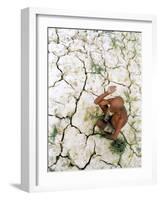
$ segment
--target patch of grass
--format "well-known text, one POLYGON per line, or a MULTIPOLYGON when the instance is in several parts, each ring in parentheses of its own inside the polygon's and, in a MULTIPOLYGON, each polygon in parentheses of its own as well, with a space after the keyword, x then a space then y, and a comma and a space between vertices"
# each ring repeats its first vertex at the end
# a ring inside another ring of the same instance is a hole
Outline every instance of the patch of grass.
POLYGON ((52 132, 49 137, 50 139, 50 141, 54 142, 56 136, 58 132, 57 128, 55 127, 57 126, 54 126, 52 132))
POLYGON ((92 72, 96 74, 101 74, 102 70, 103 72, 104 70, 101 66, 94 64, 92 66, 92 72))
POLYGON ((126 98, 126 102, 130 102, 130 97, 129 92, 125 91, 124 94, 126 98))
POLYGON ((127 103, 132 103, 130 102, 138 101, 140 99, 136 96, 130 96, 129 92, 125 91, 124 93, 126 100, 127 103))
POLYGON ((122 154, 125 150, 126 146, 126 142, 125 141, 121 139, 118 139, 114 141, 111 143, 110 150, 113 152, 111 153, 122 154))
POLYGON ((96 113, 96 115, 91 115, 92 119, 103 119, 104 117, 104 115, 100 115, 96 113))
POLYGON ((99 108, 97 107, 91 106, 87 108, 86 111, 85 116, 84 114, 84 119, 85 121, 90 120, 103 119, 103 115, 100 115, 99 112, 99 108))
POLYGON ((119 46, 119 40, 118 40, 115 38, 111 38, 111 45, 113 49, 117 49, 119 46))

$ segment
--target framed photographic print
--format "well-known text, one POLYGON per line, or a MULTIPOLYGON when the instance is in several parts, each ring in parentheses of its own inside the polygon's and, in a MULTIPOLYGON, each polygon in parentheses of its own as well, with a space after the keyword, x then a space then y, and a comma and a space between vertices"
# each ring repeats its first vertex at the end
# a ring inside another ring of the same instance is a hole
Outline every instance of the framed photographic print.
POLYGON ((22 35, 21 39, 22 49, 21 92, 22 96, 21 103, 22 118, 21 127, 22 138, 21 143, 22 149, 21 160, 21 187, 27 191, 48 191, 65 189, 105 187, 126 184, 144 184, 155 183, 156 179, 155 158, 155 139, 153 124, 154 120, 153 113, 153 95, 149 95, 153 88, 153 70, 155 66, 155 16, 126 15, 120 14, 74 12, 34 8, 27 8, 22 10, 21 25, 22 35))

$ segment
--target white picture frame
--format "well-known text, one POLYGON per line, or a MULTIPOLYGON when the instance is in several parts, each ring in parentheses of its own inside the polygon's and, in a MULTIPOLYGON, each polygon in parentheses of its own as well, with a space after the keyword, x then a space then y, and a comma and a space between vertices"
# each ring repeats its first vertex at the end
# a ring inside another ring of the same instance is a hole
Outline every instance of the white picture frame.
POLYGON ((155 65, 156 45, 156 16, 148 15, 113 14, 100 12, 94 13, 74 11, 67 11, 39 8, 24 8, 21 13, 21 45, 22 49, 21 58, 21 188, 26 191, 30 192, 37 191, 50 191, 66 189, 83 188, 91 188, 113 186, 121 184, 129 184, 133 185, 140 184, 154 184, 156 181, 156 162, 155 139, 150 137, 150 130, 152 130, 152 125, 154 121, 153 117, 153 96, 148 97, 149 92, 152 88, 152 84, 149 83, 149 78, 155 65), (85 26, 81 20, 86 20, 86 28, 95 26, 99 28, 102 26, 106 26, 107 21, 111 21, 109 26, 113 27, 117 25, 120 30, 123 22, 125 23, 124 28, 129 31, 134 28, 136 30, 142 30, 145 34, 145 45, 147 40, 149 46, 143 47, 146 49, 143 55, 143 64, 144 68, 143 73, 143 95, 144 125, 144 135, 145 144, 143 150, 144 157, 142 169, 131 169, 111 170, 108 172, 104 170, 100 171, 62 172, 56 172, 53 176, 44 171, 47 162, 45 157, 47 148, 46 147, 47 143, 45 139, 48 135, 44 133, 46 127, 43 123, 44 118, 40 118, 46 113, 44 105, 46 105, 46 100, 43 98, 45 93, 39 92, 39 86, 45 92, 44 86, 40 82, 44 83, 46 80, 45 73, 40 66, 46 63, 46 55, 44 55, 45 47, 44 48, 46 40, 40 44, 38 43, 42 41, 43 29, 44 29, 54 23, 58 27, 60 22, 65 26, 68 22, 68 27, 77 27, 82 28, 85 26), (38 37, 37 35, 40 29, 42 34, 38 37), (39 53, 43 55, 39 61, 39 53), (54 22, 50 19, 55 17, 56 19, 54 22), (150 112, 150 118, 146 117, 150 112), (64 22, 58 19, 60 18, 64 20, 64 22), (44 51, 40 51, 40 46, 44 51), (37 99, 41 99, 39 103, 37 99), (40 128, 39 124, 43 125, 40 128), (40 108, 41 105, 43 109, 40 108), (106 181, 108 176, 108 181, 106 181))

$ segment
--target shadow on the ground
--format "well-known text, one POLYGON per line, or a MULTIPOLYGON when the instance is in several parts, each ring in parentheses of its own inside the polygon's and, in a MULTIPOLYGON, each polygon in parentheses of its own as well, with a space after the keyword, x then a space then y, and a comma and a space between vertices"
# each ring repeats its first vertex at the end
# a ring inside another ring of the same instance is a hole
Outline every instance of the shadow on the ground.
POLYGON ((22 191, 24 191, 21 186, 21 184, 14 183, 10 183, 10 187, 11 186, 18 189, 22 191))

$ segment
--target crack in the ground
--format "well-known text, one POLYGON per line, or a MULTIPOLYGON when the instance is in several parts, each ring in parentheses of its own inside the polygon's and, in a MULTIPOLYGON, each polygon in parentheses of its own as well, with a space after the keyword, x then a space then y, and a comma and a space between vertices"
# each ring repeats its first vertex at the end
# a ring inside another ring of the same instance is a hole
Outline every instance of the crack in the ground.
POLYGON ((93 152, 90 156, 88 160, 84 166, 82 167, 81 167, 78 165, 74 163, 75 162, 71 160, 71 165, 75 166, 76 167, 80 170, 84 170, 90 163, 92 158, 95 156, 100 156, 98 155, 97 155, 95 150, 96 146, 95 141, 94 144, 93 152))
POLYGON ((141 155, 137 154, 137 151, 136 153, 132 147, 133 144, 130 144, 127 139, 123 133, 122 131, 121 134, 123 136, 124 140, 129 147, 132 152, 138 157, 141 157, 141 155))
POLYGON ((119 165, 121 169, 123 167, 119 164, 117 165, 114 164, 106 161, 102 159, 99 160, 106 164, 116 168, 118 168, 118 165, 119 165))
POLYGON ((70 125, 68 124, 63 130, 61 139, 59 144, 60 146, 60 152, 56 157, 56 159, 54 163, 52 163, 49 167, 48 165, 48 170, 51 171, 53 170, 51 168, 55 165, 56 165, 62 154, 63 150, 63 144, 62 144, 64 139, 65 131, 68 127, 70 125))
POLYGON ((87 80, 87 71, 86 70, 84 61, 82 60, 77 56, 77 57, 81 62, 83 65, 83 66, 85 77, 84 83, 82 88, 80 92, 78 97, 74 97, 76 101, 75 102, 75 107, 74 111, 71 116, 70 119, 70 124, 73 128, 74 126, 82 135, 82 131, 80 131, 80 129, 73 124, 73 118, 76 113, 78 108, 78 104, 81 97, 83 93, 84 90, 85 92, 85 88, 87 80))
POLYGON ((61 81, 63 81, 68 85, 74 90, 76 89, 71 85, 73 84, 71 84, 64 78, 64 74, 62 70, 60 68, 58 63, 60 59, 60 56, 57 56, 56 66, 59 71, 60 71, 61 75, 60 79, 56 81, 55 81, 53 85, 49 86, 49 88, 52 88, 56 86, 56 84, 60 82, 61 81))
MULTIPOLYGON (((88 78, 88 74, 93 73, 92 71, 87 72, 86 65, 84 59, 80 58, 78 54, 79 53, 87 54, 90 59, 92 65, 93 59, 91 53, 86 47, 84 42, 83 52, 81 49, 75 50, 70 50, 70 44, 67 48, 66 46, 67 52, 66 54, 72 53, 72 52, 76 53, 75 57, 82 63, 85 77, 83 84, 83 86, 78 96, 79 97, 72 96, 75 100, 75 105, 74 112, 69 116, 61 117, 57 115, 48 114, 48 116, 54 116, 60 119, 60 120, 65 119, 69 119, 69 123, 63 131, 61 140, 60 145, 60 151, 59 155, 56 156, 56 161, 50 166, 49 167, 50 171, 54 171, 55 169, 56 168, 52 169, 52 166, 55 166, 60 158, 65 158, 69 160, 70 162, 70 166, 72 167, 76 166, 75 167, 80 170, 84 170, 90 163, 93 157, 97 156, 101 156, 102 155, 97 155, 95 150, 96 146, 96 144, 94 141, 94 147, 93 151, 88 160, 83 167, 78 166, 71 158, 69 153, 66 155, 62 155, 63 149, 63 143, 65 131, 68 126, 75 127, 73 128, 77 129, 80 134, 84 134, 86 137, 85 146, 89 145, 88 144, 88 140, 90 136, 99 135, 101 134, 95 131, 95 126, 97 125, 94 125, 92 129, 92 133, 90 134, 89 135, 81 131, 79 127, 75 126, 73 123, 73 118, 77 112, 80 99, 81 99, 83 92, 86 92, 91 94, 94 96, 99 96, 92 91, 87 91, 86 86, 88 78), (88 55, 87 53, 88 50, 88 55)), ((132 95, 132 91, 131 88, 133 84, 133 81, 131 75, 130 68, 130 62, 135 59, 137 53, 136 46, 134 46, 134 50, 130 52, 130 51, 126 52, 126 48, 125 39, 129 42, 133 40, 131 40, 126 38, 127 37, 127 33, 122 33, 121 47, 120 45, 119 47, 122 57, 126 64, 127 63, 125 67, 127 71, 128 77, 129 82, 130 80, 130 84, 128 85, 116 81, 110 80, 108 70, 110 68, 106 63, 105 58, 103 55, 103 51, 98 45, 98 52, 96 53, 101 53, 102 61, 103 62, 102 66, 104 69, 104 74, 101 73, 103 72, 99 72, 99 74, 103 79, 102 88, 103 86, 104 91, 106 90, 105 85, 110 85, 108 84, 113 83, 124 87, 128 89, 128 96, 132 95), (129 56, 132 55, 131 57, 129 56)), ((48 87, 55 87, 57 83, 63 80, 74 90, 76 89, 64 78, 64 74, 60 67, 59 66, 59 61, 62 56, 57 56, 56 66, 59 71, 60 71, 61 75, 60 79, 56 81, 55 81, 53 85, 48 87)), ((124 140, 129 147, 132 152, 132 156, 134 153, 137 157, 141 157, 132 147, 133 144, 129 143, 126 137, 122 131, 121 134, 122 135, 124 140)), ((115 164, 109 162, 102 159, 99 161, 106 163, 106 164, 114 167, 118 167, 122 168, 121 161, 123 153, 122 153, 119 158, 117 165, 113 165, 115 164)), ((130 101, 128 102, 129 106, 129 113, 128 115, 134 118, 140 115, 134 114, 132 116, 132 110, 131 103, 130 101)), ((116 46, 116 42, 120 42, 119 40, 117 41, 111 39, 112 43, 113 43, 113 47, 105 51, 113 51, 116 46)), ((120 68, 118 55, 117 54, 117 58, 118 60, 116 66, 111 69, 115 70, 116 68, 120 68)), ((57 44, 61 42, 59 36, 58 31, 56 28, 57 40, 57 44)), ((131 128, 135 131, 137 131, 138 130, 134 127, 129 123, 128 123, 131 128)), ((134 135, 134 139, 136 142, 136 132, 134 135)), ((141 92, 139 85, 138 86, 141 92)), ((100 35, 101 37, 101 33, 99 33, 100 35)))

